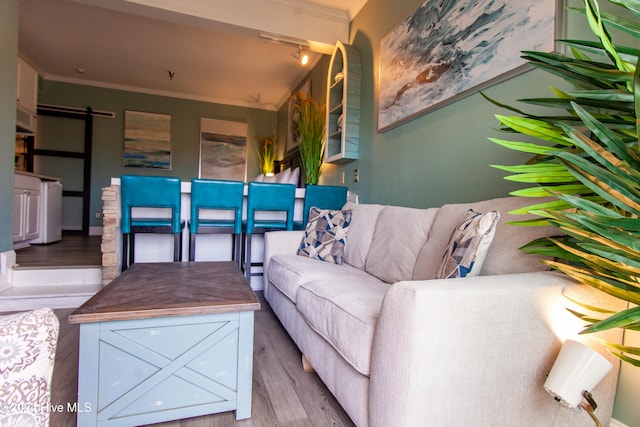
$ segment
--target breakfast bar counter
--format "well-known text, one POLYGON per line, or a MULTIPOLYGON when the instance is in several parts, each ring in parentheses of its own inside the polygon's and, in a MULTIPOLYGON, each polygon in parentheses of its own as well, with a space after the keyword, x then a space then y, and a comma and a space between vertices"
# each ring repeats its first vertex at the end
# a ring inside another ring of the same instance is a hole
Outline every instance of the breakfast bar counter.
MULTIPOLYGON (((122 258, 122 236, 120 228, 121 211, 120 200, 120 178, 112 178, 110 187, 104 188, 102 192, 103 208, 102 262, 103 284, 107 284, 120 274, 122 258)), ((166 235, 156 234, 137 234, 136 239, 136 263, 167 262, 173 260, 173 240, 166 235)), ((226 261, 231 259, 232 236, 223 234, 200 235, 196 241, 196 261, 226 261)), ((181 182, 181 219, 187 222, 190 218, 190 204, 191 182, 181 182)), ((294 221, 302 221, 305 189, 297 188, 295 194, 295 202, 294 221)), ((263 235, 255 234, 253 238, 253 252, 252 259, 256 262, 262 262, 263 235)), ((161 217, 167 214, 160 209, 147 209, 139 208, 133 210, 133 214, 148 217, 161 217)), ((188 250, 189 229, 185 226, 182 236, 182 261, 186 262, 189 258, 188 250)), ((263 289, 262 276, 254 276, 251 280, 251 287, 255 290, 263 289)), ((246 206, 247 186, 245 186, 245 193, 244 216, 246 216, 246 206)), ((232 213, 228 212, 229 218, 232 218, 232 213)))

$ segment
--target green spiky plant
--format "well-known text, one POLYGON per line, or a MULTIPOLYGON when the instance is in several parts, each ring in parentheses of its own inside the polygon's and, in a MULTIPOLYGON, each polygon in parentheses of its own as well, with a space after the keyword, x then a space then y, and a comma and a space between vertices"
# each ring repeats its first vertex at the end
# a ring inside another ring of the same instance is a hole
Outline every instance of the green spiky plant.
POLYGON ((322 164, 324 159, 325 139, 325 105, 320 105, 314 100, 310 94, 304 95, 298 92, 293 95, 295 100, 293 108, 298 110, 300 119, 299 120, 300 143, 299 149, 305 184, 318 184, 322 164))
POLYGON ((260 173, 264 174, 275 173, 275 159, 277 152, 277 139, 275 135, 271 135, 266 137, 256 137, 258 142, 257 153, 260 173))
MULTIPOLYGON (((554 197, 551 202, 537 203, 514 213, 535 213, 539 218, 531 221, 520 221, 518 225, 554 225, 565 233, 563 237, 537 240, 521 248, 529 252, 551 256, 554 260, 546 263, 576 280, 627 302, 627 308, 619 312, 579 303, 583 310, 572 312, 588 324, 582 333, 593 333, 614 328, 640 332, 640 208, 640 149, 638 112, 640 108, 640 50, 636 47, 615 46, 607 27, 616 28, 638 39, 640 32, 640 0, 608 0, 632 12, 633 20, 614 14, 601 13, 597 0, 584 0, 584 8, 570 8, 583 14, 598 41, 572 40, 559 40, 572 54, 525 51, 522 56, 533 66, 561 77, 575 88, 566 92, 553 87, 554 97, 518 100, 524 103, 563 110, 557 115, 533 115, 483 96, 496 105, 508 109, 518 115, 496 115, 502 131, 534 137, 535 143, 489 138, 494 142, 510 149, 534 155, 526 164, 514 166, 493 166, 513 174, 504 178, 529 185, 510 194, 529 197, 554 197)), ((640 348, 603 342, 621 360, 640 367, 640 348)))

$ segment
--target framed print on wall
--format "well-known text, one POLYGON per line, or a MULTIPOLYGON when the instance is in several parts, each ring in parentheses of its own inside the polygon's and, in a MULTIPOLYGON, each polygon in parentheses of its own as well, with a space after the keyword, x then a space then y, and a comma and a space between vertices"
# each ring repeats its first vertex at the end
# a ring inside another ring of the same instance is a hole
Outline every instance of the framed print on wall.
POLYGON ((247 123, 203 118, 201 120, 199 177, 207 179, 220 179, 245 181, 246 177, 247 123))
MULTIPOLYGON (((300 142, 299 121, 300 121, 299 112, 294 106, 298 101, 293 97, 289 100, 288 113, 287 142, 286 147, 287 153, 299 146, 300 142)), ((307 79, 301 86, 297 92, 300 92, 304 97, 311 93, 311 80, 307 79)))
POLYGON ((123 166, 128 167, 171 169, 171 115, 125 110, 124 117, 124 133, 123 166))
POLYGON ((553 51, 555 46, 557 0, 531 0, 526 3, 503 0, 425 0, 417 9, 381 40, 379 55, 378 130, 384 131, 433 109, 440 107, 524 70, 526 61, 520 57, 522 50, 553 51))

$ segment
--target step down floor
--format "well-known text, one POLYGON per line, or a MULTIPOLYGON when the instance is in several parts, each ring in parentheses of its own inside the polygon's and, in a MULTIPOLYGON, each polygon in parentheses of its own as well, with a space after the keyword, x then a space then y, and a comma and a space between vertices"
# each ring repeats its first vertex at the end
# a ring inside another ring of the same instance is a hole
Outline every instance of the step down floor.
POLYGON ((102 288, 101 268, 96 266, 91 267, 83 266, 67 266, 59 268, 45 267, 13 267, 11 286, 0 293, 0 311, 18 311, 34 309, 39 307, 62 308, 73 308, 81 305, 102 288))

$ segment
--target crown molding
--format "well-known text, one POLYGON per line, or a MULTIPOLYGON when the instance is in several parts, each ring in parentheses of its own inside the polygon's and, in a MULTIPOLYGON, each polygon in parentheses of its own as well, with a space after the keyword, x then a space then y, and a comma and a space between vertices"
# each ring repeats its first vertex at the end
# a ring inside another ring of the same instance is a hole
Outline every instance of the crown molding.
POLYGON ((231 26, 262 32, 277 34, 287 37, 304 40, 313 48, 315 43, 325 47, 334 45, 337 40, 348 44, 350 16, 348 12, 296 0, 218 0, 214 3, 208 0, 72 0, 80 3, 179 23, 204 25, 212 27, 231 26))
POLYGON ((138 93, 182 99, 202 102, 264 110, 271 111, 277 111, 279 106, 275 104, 268 104, 258 105, 240 100, 236 100, 224 99, 194 95, 177 92, 150 89, 133 86, 96 81, 49 74, 41 75, 44 80, 87 86, 138 93))

